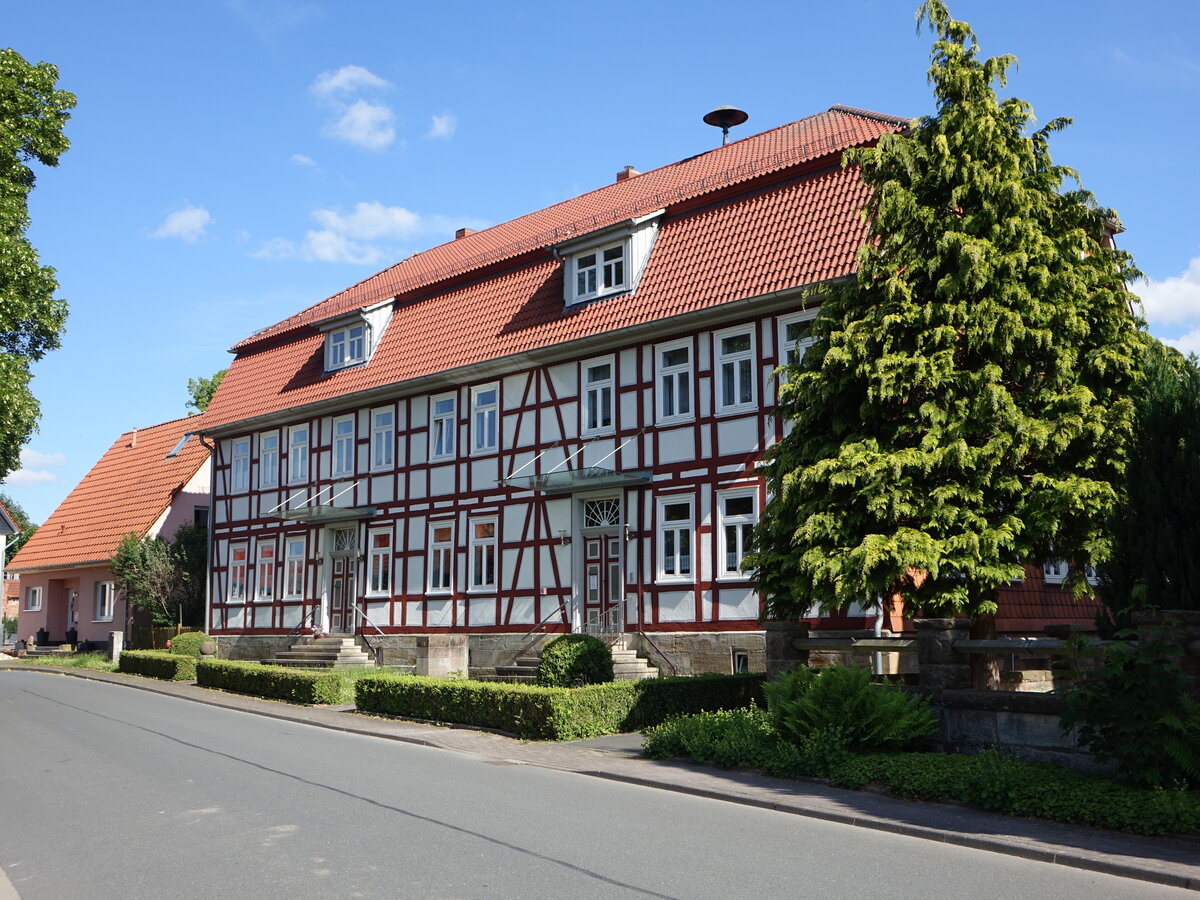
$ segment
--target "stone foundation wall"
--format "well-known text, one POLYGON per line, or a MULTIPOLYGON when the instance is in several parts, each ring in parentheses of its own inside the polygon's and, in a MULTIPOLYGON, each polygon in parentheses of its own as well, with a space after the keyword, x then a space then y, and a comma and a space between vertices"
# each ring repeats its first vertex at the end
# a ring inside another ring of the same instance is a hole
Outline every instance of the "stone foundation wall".
POLYGON ((217 656, 222 659, 259 661, 275 657, 278 652, 286 651, 294 643, 300 642, 301 638, 297 636, 273 635, 219 635, 212 638, 217 643, 217 656))
POLYGON ((747 653, 750 672, 767 672, 767 659, 765 631, 747 632, 659 632, 625 635, 626 646, 634 650, 659 670, 660 676, 710 674, 729 674, 733 672, 734 651, 747 653), (674 664, 674 671, 668 661, 674 664))
POLYGON ((937 741, 946 751, 974 753, 993 747, 1004 753, 1032 761, 1049 762, 1087 772, 1113 775, 1116 766, 1099 764, 1092 755, 1078 746, 1075 732, 1064 732, 1059 722, 1065 702, 1061 696, 1051 694, 962 689, 943 689, 933 708, 939 719, 937 741))

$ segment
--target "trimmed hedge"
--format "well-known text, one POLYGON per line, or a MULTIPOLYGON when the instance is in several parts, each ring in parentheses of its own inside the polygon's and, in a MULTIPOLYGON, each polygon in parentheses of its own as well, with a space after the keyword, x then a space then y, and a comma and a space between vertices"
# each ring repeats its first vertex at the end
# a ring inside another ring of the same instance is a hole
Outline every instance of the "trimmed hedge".
POLYGON ((181 681, 191 681, 196 679, 196 659, 171 653, 166 651, 126 650, 121 652, 118 665, 118 671, 129 674, 134 674, 166 680, 181 681))
POLYGON ((558 688, 496 682, 481 682, 383 674, 362 676, 355 684, 355 701, 359 711, 478 726, 509 732, 526 739, 573 740, 645 728, 672 716, 709 710, 735 708, 762 702, 763 675, 707 676, 612 683, 574 688, 558 688))
POLYGON ((353 697, 351 678, 334 670, 326 671, 299 670, 250 662, 212 659, 194 661, 198 685, 295 703, 315 705, 349 702, 353 697))
POLYGON ((609 646, 594 635, 584 634, 564 634, 552 640, 542 648, 537 671, 537 684, 550 687, 572 687, 613 682, 614 678, 613 658, 609 646))
POLYGON ((201 658, 200 645, 213 639, 201 630, 194 632, 183 632, 170 639, 170 653, 197 658, 201 658))

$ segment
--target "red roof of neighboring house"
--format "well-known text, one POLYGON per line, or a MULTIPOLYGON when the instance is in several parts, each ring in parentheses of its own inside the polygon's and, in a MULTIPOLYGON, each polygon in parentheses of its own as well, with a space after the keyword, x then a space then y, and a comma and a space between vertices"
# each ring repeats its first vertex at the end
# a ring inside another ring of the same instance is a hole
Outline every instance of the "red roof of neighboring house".
POLYGON ((850 273, 866 231, 860 213, 867 194, 855 171, 839 168, 840 151, 906 128, 909 120, 838 106, 822 113, 613 184, 509 222, 458 239, 409 258, 237 344, 234 361, 205 416, 206 429, 477 363, 850 273), (636 291, 564 311, 561 265, 549 250, 555 243, 663 208, 667 209, 651 258, 636 291), (314 324, 393 297, 401 299, 369 364, 324 375, 321 335, 314 324), (772 175, 775 183, 788 176, 796 179, 757 193, 750 181, 772 175), (706 205, 706 197, 724 191, 721 202, 706 205))
POLYGON ((0 501, 0 535, 13 535, 18 534, 22 530, 11 513, 2 501, 0 501))
POLYGON ((165 458, 187 432, 198 431, 202 417, 192 416, 122 434, 13 558, 8 568, 13 571, 27 571, 108 561, 125 533, 146 534, 180 491, 207 460, 209 452, 194 435, 174 458, 165 458))

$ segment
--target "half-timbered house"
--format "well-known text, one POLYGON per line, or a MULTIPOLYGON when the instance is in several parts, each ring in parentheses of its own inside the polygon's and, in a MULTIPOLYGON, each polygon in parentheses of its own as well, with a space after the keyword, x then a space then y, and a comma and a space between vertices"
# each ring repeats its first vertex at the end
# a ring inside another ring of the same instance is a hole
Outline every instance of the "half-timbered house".
MULTIPOLYGON (((867 195, 855 169, 841 167, 842 152, 910 126, 906 119, 837 106, 824 112, 643 174, 627 168, 603 188, 417 254, 236 344, 228 373, 205 415, 205 433, 215 446, 209 627, 228 656, 263 657, 310 631, 363 635, 395 662, 411 661, 418 642, 439 635, 467 635, 472 665, 495 665, 543 633, 588 629, 622 634, 670 671, 717 671, 762 666, 761 601, 740 567, 747 537, 767 499, 755 463, 783 426, 773 417, 777 367, 802 353, 814 309, 801 300, 804 289, 851 273, 866 229, 860 213, 867 195)), ((851 610, 834 625, 863 626, 865 610, 851 610)))

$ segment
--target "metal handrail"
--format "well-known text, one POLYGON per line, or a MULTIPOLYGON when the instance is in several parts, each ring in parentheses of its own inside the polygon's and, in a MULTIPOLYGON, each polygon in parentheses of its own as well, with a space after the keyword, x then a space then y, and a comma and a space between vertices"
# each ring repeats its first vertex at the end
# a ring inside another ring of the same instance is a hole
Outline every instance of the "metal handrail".
MULTIPOLYGON (((361 616, 362 621, 374 629, 381 636, 385 636, 380 627, 371 621, 368 614, 351 599, 351 605, 356 612, 361 616)), ((383 662, 382 653, 384 652, 382 647, 376 648, 365 634, 360 635, 364 642, 372 652, 375 657, 377 666, 382 666, 383 662)))
POLYGON ((676 676, 679 674, 679 670, 670 657, 650 636, 649 634, 643 631, 638 631, 637 634, 653 647, 655 651, 671 669, 671 673, 676 676))
POLYGON ((301 621, 288 632, 284 637, 290 637, 298 634, 305 627, 305 623, 311 615, 316 613, 320 609, 320 604, 313 604, 309 611, 303 615, 301 621))

